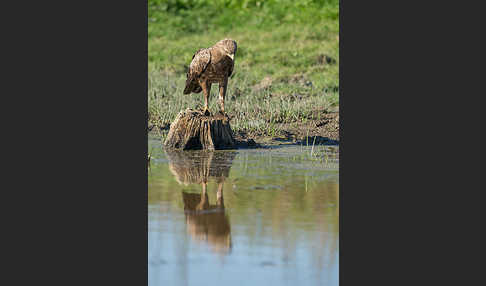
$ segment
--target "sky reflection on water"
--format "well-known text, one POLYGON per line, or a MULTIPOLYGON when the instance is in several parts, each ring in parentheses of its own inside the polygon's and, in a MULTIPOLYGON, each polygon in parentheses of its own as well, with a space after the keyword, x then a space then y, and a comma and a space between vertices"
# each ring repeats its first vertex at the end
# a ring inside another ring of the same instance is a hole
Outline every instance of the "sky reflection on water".
POLYGON ((153 157, 149 171, 148 217, 149 239, 148 251, 149 285, 267 285, 338 285, 339 245, 339 186, 338 157, 335 152, 329 155, 326 163, 306 159, 301 152, 309 152, 310 148, 287 147, 270 150, 247 150, 206 152, 196 151, 175 153, 163 151, 157 141, 148 141, 153 157))

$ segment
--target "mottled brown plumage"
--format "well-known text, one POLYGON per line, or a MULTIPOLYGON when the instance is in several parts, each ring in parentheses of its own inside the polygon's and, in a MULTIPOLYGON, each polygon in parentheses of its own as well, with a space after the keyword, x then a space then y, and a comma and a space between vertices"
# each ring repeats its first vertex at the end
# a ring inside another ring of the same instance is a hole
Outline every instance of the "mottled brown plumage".
POLYGON ((224 114, 224 100, 226 93, 228 78, 233 73, 234 65, 234 58, 237 49, 237 45, 235 41, 230 39, 225 39, 220 41, 210 48, 198 50, 194 55, 187 74, 186 87, 185 85, 184 94, 203 92, 205 101, 204 106, 205 114, 208 110, 208 100, 212 82, 213 83, 219 83, 219 101, 222 113, 224 114))

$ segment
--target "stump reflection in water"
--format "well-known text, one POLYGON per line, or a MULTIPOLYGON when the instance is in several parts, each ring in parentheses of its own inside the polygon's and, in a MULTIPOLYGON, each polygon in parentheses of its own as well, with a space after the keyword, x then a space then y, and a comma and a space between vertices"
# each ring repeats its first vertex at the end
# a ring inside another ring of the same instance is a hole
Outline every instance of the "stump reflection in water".
POLYGON ((194 151, 194 152, 166 150, 166 153, 169 160, 169 168, 179 184, 183 185, 194 184, 200 184, 202 189, 201 194, 182 192, 187 229, 188 234, 196 241, 204 241, 209 244, 212 250, 218 253, 225 254, 231 252, 231 230, 229 220, 225 213, 224 205, 223 190, 224 179, 228 177, 232 162, 237 153, 235 152, 194 151), (214 180, 217 184, 216 204, 210 204, 207 192, 207 185, 209 180, 214 180))

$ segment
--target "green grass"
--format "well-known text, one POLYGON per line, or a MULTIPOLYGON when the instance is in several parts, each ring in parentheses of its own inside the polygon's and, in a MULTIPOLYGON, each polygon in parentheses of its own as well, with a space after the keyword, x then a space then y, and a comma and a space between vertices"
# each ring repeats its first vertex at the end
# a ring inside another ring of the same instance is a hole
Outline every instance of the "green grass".
MULTIPOLYGON (((338 108, 339 102, 339 6, 338 1, 322 1, 317 0, 301 1, 278 0, 267 1, 218 0, 149 0, 149 41, 148 45, 149 71, 149 90, 148 95, 149 125, 165 126, 173 120, 179 111, 188 107, 195 108, 203 104, 203 94, 183 95, 187 67, 190 63, 192 56, 197 49, 211 46, 219 40, 228 37, 237 41, 238 49, 235 59, 235 75, 230 79, 225 102, 225 110, 232 118, 232 128, 236 131, 250 131, 272 136, 276 136, 281 132, 283 124, 317 119, 325 111, 338 108), (271 78, 271 86, 265 89, 254 89, 265 77, 271 78), (318 59, 324 55, 333 59, 336 63, 321 63, 318 59)), ((210 109, 213 113, 219 110, 217 103, 218 85, 213 85, 210 100, 210 109)))

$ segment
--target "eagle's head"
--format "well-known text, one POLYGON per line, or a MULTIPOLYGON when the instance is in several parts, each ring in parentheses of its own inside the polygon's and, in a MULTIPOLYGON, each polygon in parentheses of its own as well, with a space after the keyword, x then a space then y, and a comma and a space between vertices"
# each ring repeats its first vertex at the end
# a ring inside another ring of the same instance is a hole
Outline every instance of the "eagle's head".
POLYGON ((233 60, 237 50, 237 42, 231 39, 227 38, 225 39, 220 41, 214 46, 218 46, 221 47, 226 54, 233 60))

